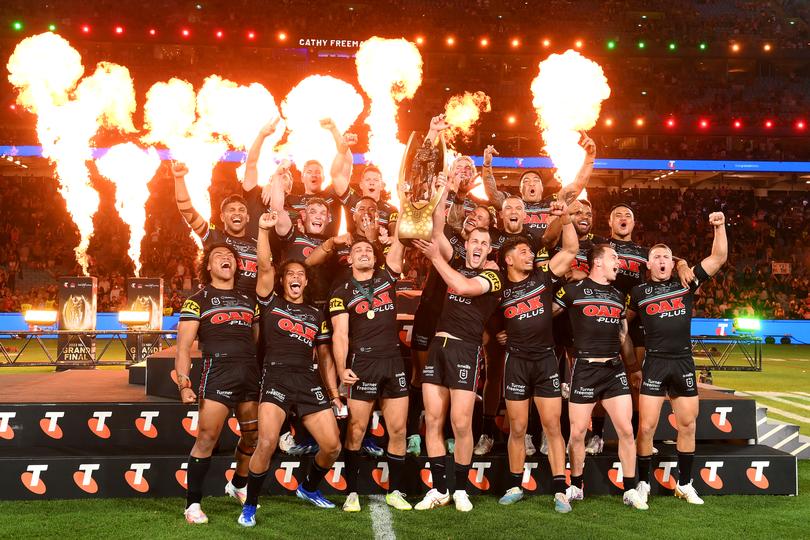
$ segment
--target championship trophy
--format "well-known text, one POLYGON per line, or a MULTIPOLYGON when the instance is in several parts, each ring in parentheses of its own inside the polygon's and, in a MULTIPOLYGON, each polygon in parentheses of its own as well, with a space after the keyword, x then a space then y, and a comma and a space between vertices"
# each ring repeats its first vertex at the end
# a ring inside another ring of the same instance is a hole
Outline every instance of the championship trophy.
POLYGON ((398 186, 401 208, 398 221, 398 233, 400 241, 405 245, 410 246, 413 239, 430 241, 433 230, 433 213, 443 194, 444 187, 436 190, 435 183, 436 177, 444 170, 446 145, 441 134, 437 136, 436 141, 423 140, 420 134, 413 132, 409 138, 403 158, 400 170, 398 186))

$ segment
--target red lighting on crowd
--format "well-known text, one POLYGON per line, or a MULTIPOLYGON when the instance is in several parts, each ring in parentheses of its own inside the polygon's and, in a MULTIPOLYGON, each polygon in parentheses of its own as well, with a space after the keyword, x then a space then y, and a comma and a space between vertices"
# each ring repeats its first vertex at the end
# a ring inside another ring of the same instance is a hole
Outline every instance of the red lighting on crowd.
POLYGON ((798 120, 795 124, 795 128, 798 130, 803 130, 806 128, 806 124, 804 120, 798 120))
POLYGON ((643 127, 645 124, 645 119, 642 117, 640 117, 635 120, 635 125, 638 127, 643 127))
POLYGON ((117 26, 114 29, 115 34, 120 35, 124 33, 124 29, 121 25, 117 26))
POLYGON ((550 40, 546 38, 547 39, 543 39, 542 44, 542 46, 546 48, 550 46, 551 44, 550 40))
POLYGON ((489 43, 489 42, 488 38, 485 37, 480 39, 480 45, 483 47, 487 47, 489 43))
POLYGON ((9 104, 9 109, 14 110, 16 110, 16 106, 15 104, 11 104, 10 106, 9 104))
POLYGON ((190 35, 190 30, 186 28, 184 28, 181 30, 181 34, 184 38, 188 38, 190 35))
POLYGON ((286 41, 287 37, 287 34, 284 32, 279 32, 277 37, 279 41, 286 41))
POLYGON ((253 31, 248 31, 246 35, 247 39, 250 40, 254 40, 256 37, 256 33, 253 31))
POLYGON ((510 125, 515 125, 517 121, 517 119, 515 115, 509 115, 507 118, 507 123, 510 125))
POLYGON ((774 126, 774 122, 771 120, 769 119, 764 121, 764 126, 766 129, 770 129, 774 126))
POLYGON ((742 128, 742 121, 738 119, 733 122, 733 126, 735 129, 739 129, 742 128))
POLYGON ((91 30, 90 26, 85 24, 81 27, 81 31, 85 34, 89 34, 91 30))
POLYGON ((580 49, 584 46, 584 42, 581 40, 576 40, 575 43, 575 48, 580 49))
POLYGON ((515 48, 519 47, 520 43, 519 39, 515 38, 514 37, 511 41, 511 45, 514 49, 515 48))
POLYGON ((420 36, 417 36, 415 39, 416 44, 419 45, 423 45, 425 40, 424 41, 424 37, 420 36))
POLYGON ((447 45, 452 46, 455 44, 455 38, 451 36, 446 39, 446 41, 447 45))
POLYGON ((674 128, 676 124, 675 119, 673 118, 668 118, 666 122, 666 126, 670 128, 674 128))
POLYGON ((224 37, 224 32, 221 30, 217 30, 215 33, 216 38, 220 39, 224 37))
POLYGON ((149 32, 148 32, 150 36, 156 36, 157 32, 157 30, 153 28, 151 30, 150 28, 149 32))
POLYGON ((612 127, 614 123, 614 120, 611 118, 607 118, 606 120, 605 118, 604 125, 607 127, 612 127))
POLYGON ((709 126, 709 121, 706 119, 700 119, 698 124, 701 129, 707 129, 709 126))

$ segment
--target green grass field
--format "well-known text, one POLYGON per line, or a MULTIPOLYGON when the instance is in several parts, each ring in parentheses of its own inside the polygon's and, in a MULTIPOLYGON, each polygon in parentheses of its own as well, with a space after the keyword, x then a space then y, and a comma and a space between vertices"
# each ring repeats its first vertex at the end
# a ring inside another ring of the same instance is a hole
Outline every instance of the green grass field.
MULTIPOLYGON (((634 511, 622 505, 618 497, 593 497, 575 505, 572 514, 562 515, 554 513, 549 496, 531 497, 511 507, 500 507, 495 496, 473 497, 474 511, 464 515, 449 507, 426 512, 393 512, 390 518, 395 536, 401 539, 485 538, 490 539, 541 538, 620 539, 769 538, 808 538, 807 518, 810 514, 810 462, 799 463, 800 497, 755 496, 714 496, 705 498, 706 504, 701 507, 690 506, 674 497, 654 497, 649 512, 634 511)), ((62 540, 77 538, 187 538, 195 540, 230 538, 289 538, 374 539, 374 525, 365 496, 363 512, 356 514, 346 514, 338 510, 319 510, 291 497, 265 497, 257 516, 258 526, 252 530, 242 529, 236 522, 239 507, 231 498, 206 498, 202 504, 210 519, 209 525, 188 526, 182 517, 183 499, 136 499, 0 502, 0 538, 33 538, 58 537, 62 540)), ((336 497, 333 502, 342 503, 343 497, 336 497)))

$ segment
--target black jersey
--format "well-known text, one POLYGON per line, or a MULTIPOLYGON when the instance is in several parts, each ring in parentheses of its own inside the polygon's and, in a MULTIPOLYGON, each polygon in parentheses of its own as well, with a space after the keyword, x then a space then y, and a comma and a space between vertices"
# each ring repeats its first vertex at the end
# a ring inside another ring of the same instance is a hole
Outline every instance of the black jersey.
MULTIPOLYGON (((339 229, 341 216, 341 202, 332 185, 314 194, 291 194, 286 196, 285 201, 285 205, 297 213, 299 218, 306 209, 307 203, 310 199, 319 198, 326 202, 329 214, 329 222, 324 228, 324 235, 328 237, 336 235, 339 229)), ((294 226, 297 220, 293 220, 294 226)))
POLYGON ((644 279, 647 270, 646 266, 648 258, 649 248, 641 246, 631 241, 625 241, 614 239, 609 239, 607 243, 616 251, 619 259, 619 270, 615 282, 612 284, 623 294, 627 295, 633 287, 641 283, 644 279))
POLYGON ((387 268, 375 269, 372 279, 357 282, 350 278, 336 287, 330 296, 329 305, 329 312, 331 317, 348 312, 349 320, 350 353, 389 355, 394 354, 398 349, 398 329, 396 303, 396 285, 397 277, 387 268), (374 295, 370 307, 368 297, 374 295), (374 313, 370 319, 369 312, 374 313))
POLYGON ((207 285, 184 301, 180 314, 180 321, 199 321, 197 335, 203 356, 207 358, 255 358, 256 348, 253 338, 252 325, 259 318, 254 294, 250 297, 233 290, 218 289, 211 285, 207 285))
MULTIPOLYGON (((308 235, 299 231, 294 224, 286 236, 278 238, 281 249, 281 260, 296 260, 303 263, 313 250, 322 244, 327 238, 320 236, 308 235)), ((308 268, 308 284, 307 289, 310 300, 318 305, 327 302, 330 285, 336 270, 334 257, 330 257, 327 261, 322 264, 308 268)))
MULTIPOLYGON (((607 243, 607 239, 588 233, 585 237, 579 239, 579 246, 577 254, 571 265, 572 270, 578 270, 587 274, 590 270, 588 263, 588 255, 594 245, 607 243)), ((560 239, 550 253, 546 248, 541 248, 539 255, 535 258, 536 263, 547 264, 554 255, 561 251, 562 247, 562 239, 560 239)))
MULTIPOLYGON (((355 212, 355 205, 364 197, 353 188, 349 188, 340 198, 341 203, 350 214, 347 214, 347 231, 355 233, 355 226, 352 217, 355 212)), ((377 201, 378 215, 378 225, 388 228, 389 224, 397 223, 398 215, 398 211, 394 206, 384 201, 377 201)))
POLYGON ((554 341, 552 331, 552 313, 553 287, 558 278, 547 268, 535 268, 528 277, 519 282, 505 281, 502 300, 500 304, 504 318, 504 327, 507 334, 507 350, 514 352, 523 352, 536 353, 554 349, 554 341))
POLYGON ((464 297, 451 288, 447 288, 442 310, 437 326, 437 332, 445 332, 455 337, 473 344, 481 344, 485 325, 496 309, 500 301, 503 279, 500 272, 491 270, 475 270, 467 268, 466 264, 462 261, 457 271, 467 278, 479 276, 485 280, 490 288, 487 293, 474 297, 464 297))
POLYGON ((260 308, 263 340, 265 345, 264 356, 265 369, 270 364, 311 371, 315 362, 315 349, 317 345, 329 343, 330 335, 322 310, 307 304, 289 302, 273 292, 270 296, 258 298, 258 304, 260 308))
POLYGON ((645 347, 648 352, 678 355, 691 353, 691 324, 694 294, 700 285, 710 278, 699 263, 694 269, 696 279, 687 287, 683 287, 676 275, 663 282, 647 281, 632 288, 628 300, 628 307, 637 313, 644 327, 645 347))
POLYGON ((618 357, 621 349, 620 333, 625 315, 625 307, 624 298, 620 292, 610 284, 604 285, 597 283, 589 278, 577 282, 564 285, 555 296, 555 301, 561 306, 567 309, 573 333, 574 346, 581 357, 618 357))
MULTIPOLYGON (((420 299, 420 304, 431 304, 433 311, 440 311, 446 292, 446 284, 433 266, 431 265, 429 269, 420 299)), ((465 241, 460 232, 446 224, 444 228, 444 233, 451 245, 453 252, 450 261, 451 266, 460 264, 463 265, 466 258, 466 252, 465 241)))
POLYGON ((257 241, 255 237, 246 236, 242 237, 236 237, 219 230, 210 224, 202 237, 203 244, 207 246, 219 243, 225 243, 232 247, 237 253, 237 268, 238 272, 235 278, 235 290, 240 293, 252 298, 255 294, 258 269, 257 248, 257 241))
POLYGON ((535 263, 539 262, 540 255, 543 251, 542 242, 542 234, 539 238, 531 233, 533 232, 524 225, 520 233, 508 233, 499 229, 490 229, 492 241, 492 251, 489 258, 495 261, 500 265, 502 269, 505 267, 505 262, 501 261, 500 252, 504 244, 511 238, 515 238, 519 237, 528 241, 531 249, 535 255, 535 263))

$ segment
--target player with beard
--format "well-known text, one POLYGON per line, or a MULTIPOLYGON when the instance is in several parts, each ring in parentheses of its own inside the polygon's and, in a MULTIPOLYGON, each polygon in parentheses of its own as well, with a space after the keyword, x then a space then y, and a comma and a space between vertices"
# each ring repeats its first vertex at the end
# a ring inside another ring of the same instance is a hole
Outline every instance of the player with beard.
POLYGON ((375 402, 379 399, 389 437, 385 460, 388 464, 389 482, 386 504, 400 510, 412 509, 402 493, 402 477, 404 470, 406 449, 405 440, 408 405, 408 392, 405 365, 399 350, 399 342, 396 303, 396 282, 401 272, 404 248, 395 235, 382 268, 377 266, 378 254, 373 244, 361 238, 352 243, 349 256, 350 276, 346 281, 338 283, 330 296, 329 307, 333 330, 333 351, 341 383, 348 388, 349 423, 345 443, 345 470, 348 495, 342 510, 349 512, 361 511, 357 490, 360 462, 360 449, 375 402))
MULTIPOLYGON (((255 299, 240 293, 234 289, 238 255, 231 245, 223 243, 208 243, 204 251, 200 268, 201 280, 204 286, 184 302, 178 326, 177 349, 175 368, 180 399, 183 403, 192 404, 199 398, 199 414, 198 433, 187 464, 188 482, 186 508, 184 514, 188 523, 195 524, 207 523, 208 519, 200 506, 205 476, 210 468, 212 452, 219 439, 221 430, 233 408, 243 430, 235 454, 237 465, 235 474, 247 479, 249 460, 255 449, 257 429, 256 421, 259 393, 259 374, 255 356, 255 345, 258 329, 255 299), (200 385, 195 395, 189 376, 191 368, 191 349, 195 338, 199 340, 203 363, 200 385)), ((226 494, 243 501, 246 494, 244 485, 235 488, 230 481, 226 486, 226 494)))
POLYGON ((279 266, 278 284, 274 287, 276 278, 269 245, 270 231, 283 213, 272 212, 263 214, 260 219, 258 248, 260 264, 256 292, 261 314, 261 322, 265 345, 259 413, 259 436, 258 447, 250 462, 250 473, 246 501, 238 520, 239 524, 246 527, 254 527, 259 495, 277 444, 281 427, 288 415, 294 411, 318 443, 319 449, 311 464, 305 480, 297 487, 296 496, 321 508, 335 508, 320 492, 318 486, 337 458, 341 450, 339 430, 331 406, 342 407, 335 384, 336 374, 328 343, 329 335, 322 310, 304 302, 304 294, 308 283, 306 267, 299 261, 287 261, 279 266), (317 362, 318 370, 312 365, 317 362))
POLYGON ((568 512, 572 509, 565 495, 567 487, 565 476, 565 444, 560 427, 562 403, 552 327, 553 294, 554 283, 569 270, 577 251, 576 231, 571 223, 564 203, 555 201, 552 205, 552 211, 563 223, 563 248, 542 269, 534 266, 534 253, 528 241, 520 238, 511 238, 503 245, 501 255, 508 272, 501 305, 505 323, 507 357, 505 362, 504 391, 510 428, 508 447, 510 476, 508 489, 499 502, 503 504, 512 504, 524 497, 521 486, 526 454, 525 436, 531 411, 531 398, 538 411, 548 441, 548 450, 556 512, 568 512))
POLYGON ((455 439, 454 457, 455 487, 453 498, 457 510, 466 512, 473 509, 467 493, 468 478, 473 448, 472 417, 481 363, 482 339, 485 324, 497 308, 503 278, 498 271, 487 269, 487 258, 491 251, 490 232, 484 229, 473 229, 465 242, 466 259, 454 269, 449 262, 453 254, 452 246, 442 232, 443 212, 434 212, 434 225, 432 242, 414 240, 414 245, 426 255, 447 285, 447 292, 435 336, 430 344, 428 360, 422 374, 422 386, 425 409, 427 448, 433 480, 433 487, 416 507, 417 511, 447 505, 450 500, 446 479, 443 428, 448 409, 455 439))
MULTIPOLYGON (((594 165, 596 150, 596 146, 594 142, 585 132, 581 132, 579 143, 586 152, 585 160, 573 182, 563 187, 556 193, 547 198, 543 198, 544 190, 542 177, 539 171, 529 170, 522 173, 520 179, 520 196, 524 203, 524 208, 527 216, 525 225, 532 237, 538 242, 542 240, 545 232, 551 221, 550 209, 552 201, 561 200, 570 205, 579 195, 588 184, 594 165)), ((498 190, 494 176, 492 166, 493 155, 499 154, 491 144, 485 150, 482 171, 482 180, 490 203, 501 208, 504 200, 511 195, 498 190)))
POLYGON ((236 279, 235 290, 252 298, 255 287, 257 269, 256 248, 256 239, 247 234, 247 228, 250 218, 246 200, 240 195, 230 195, 223 200, 220 206, 220 218, 223 224, 223 231, 218 230, 204 219, 193 206, 185 181, 188 170, 187 166, 179 161, 172 164, 176 204, 185 221, 200 238, 204 246, 223 242, 233 247, 237 253, 238 273, 236 279))
POLYGON ((678 480, 674 495, 692 504, 704 504, 692 484, 692 471, 695 447, 695 427, 699 404, 694 362, 691 352, 691 319, 695 293, 702 284, 716 274, 727 260, 728 246, 723 212, 716 212, 709 215, 709 222, 715 231, 711 254, 694 268, 695 280, 684 286, 680 277, 673 274, 674 263, 671 251, 666 245, 658 244, 651 248, 646 266, 650 271, 650 280, 633 287, 629 296, 628 321, 640 316, 644 325, 646 356, 643 367, 643 378, 639 403, 640 423, 637 441, 639 472, 638 490, 646 503, 650 490, 650 472, 654 437, 664 399, 668 396, 675 416, 677 427, 678 480))
POLYGON ((583 499, 583 476, 585 456, 585 436, 595 404, 600 401, 611 418, 619 438, 619 456, 624 478, 623 503, 637 509, 646 510, 647 506, 637 489, 635 445, 632 426, 632 401, 627 377, 622 360, 634 361, 627 336, 624 296, 610 284, 616 279, 619 266, 618 257, 613 249, 604 244, 597 244, 590 250, 588 259, 589 275, 583 280, 563 286, 555 295, 555 312, 566 308, 572 326, 576 353, 573 370, 569 403, 570 435, 568 448, 571 467, 571 483, 566 494, 569 501, 583 499))
MULTIPOLYGON (((176 204, 185 221, 200 238, 206 247, 223 243, 231 247, 237 255, 237 271, 234 284, 234 291, 249 298, 253 298, 257 273, 256 239, 248 236, 246 228, 250 218, 247 209, 247 202, 239 195, 231 195, 225 198, 220 205, 220 214, 224 230, 220 231, 203 219, 193 206, 185 181, 188 170, 187 166, 179 161, 172 164, 176 204)), ((246 495, 247 473, 247 463, 255 445, 255 436, 257 428, 257 402, 251 406, 245 405, 235 410, 241 427, 240 441, 242 452, 236 454, 237 465, 233 479, 225 487, 226 493, 243 503, 246 495)))

